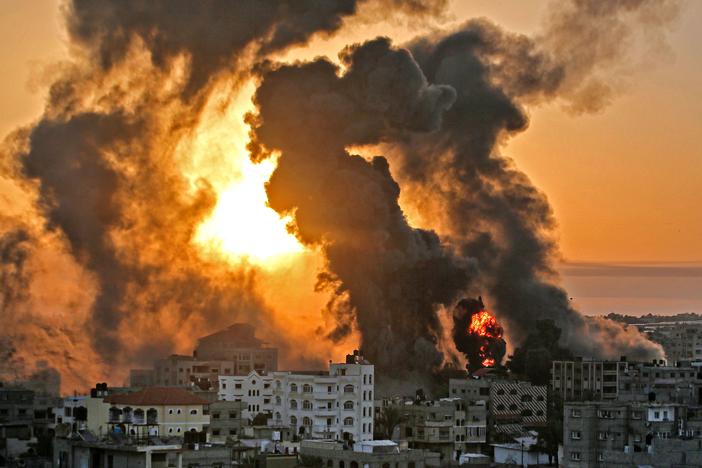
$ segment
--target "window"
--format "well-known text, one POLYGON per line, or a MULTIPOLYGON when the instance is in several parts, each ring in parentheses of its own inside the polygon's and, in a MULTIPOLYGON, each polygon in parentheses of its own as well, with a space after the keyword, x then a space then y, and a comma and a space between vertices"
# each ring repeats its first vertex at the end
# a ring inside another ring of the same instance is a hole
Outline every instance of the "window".
POLYGON ((303 420, 303 425, 306 426, 312 426, 312 422, 311 418, 307 417, 304 417, 303 420))
POLYGON ((297 424, 297 418, 293 415, 294 416, 290 416, 290 422, 291 426, 296 426, 297 424))
POLYGON ((581 453, 576 451, 574 451, 570 453, 570 459, 573 461, 580 461, 581 459, 581 453))
POLYGON ((212 419, 218 419, 220 418, 220 414, 219 412, 215 412, 211 414, 212 419))
POLYGON ((604 460, 604 454, 602 453, 598 453, 598 460, 599 462, 603 462, 604 460))
POLYGON ((236 435, 237 433, 237 429, 235 428, 231 428, 233 429, 229 429, 229 434, 232 435, 236 435))
POLYGON ((304 400, 303 403, 303 409, 307 411, 311 411, 313 408, 312 402, 308 400, 304 400))
POLYGON ((242 388, 242 384, 240 383, 236 383, 235 385, 235 389, 240 389, 242 388))
POLYGON ((313 391, 313 387, 309 384, 304 384, 303 387, 303 393, 312 393, 313 391))
POLYGON ((277 405, 281 405, 281 401, 282 401, 280 396, 276 396, 275 400, 275 404, 277 405))
POLYGON ((212 435, 217 436, 221 435, 220 434, 220 430, 218 429, 213 429, 212 431, 212 435))
POLYGON ((571 432, 570 436, 571 440, 580 440, 581 438, 581 431, 571 431, 571 432))
POLYGON ((236 411, 230 411, 229 414, 229 418, 232 419, 236 419, 237 417, 238 416, 236 411))
POLYGON ((354 386, 350 384, 344 386, 344 393, 353 393, 354 391, 354 386))
POLYGON ((295 392, 299 391, 297 389, 297 385, 294 383, 293 382, 290 386, 290 390, 291 392, 295 392))
POLYGON ((598 434, 598 440, 602 441, 607 440, 609 435, 608 432, 603 431, 599 431, 598 434))
POLYGON ((298 407, 297 401, 293 399, 294 400, 290 400, 290 408, 293 409, 297 409, 298 407))
POLYGON ((344 404, 344 409, 347 410, 353 410, 354 406, 354 402, 352 401, 345 401, 344 404))
POLYGON ((197 411, 196 409, 192 409, 191 411, 190 409, 190 414, 193 415, 197 415, 197 411))
POLYGON ((352 417, 347 417, 343 419, 344 426, 352 426, 354 421, 352 417))
POLYGON ((571 417, 576 418, 582 417, 581 416, 581 410, 579 409, 574 409, 576 408, 572 409, 571 410, 571 417))

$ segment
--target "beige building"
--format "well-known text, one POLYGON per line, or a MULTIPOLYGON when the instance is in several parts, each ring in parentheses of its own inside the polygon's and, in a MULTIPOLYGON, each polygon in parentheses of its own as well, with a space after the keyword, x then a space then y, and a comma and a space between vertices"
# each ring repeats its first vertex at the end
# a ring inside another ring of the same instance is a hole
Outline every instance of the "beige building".
POLYGON ((93 396, 87 400, 88 414, 87 429, 96 434, 103 434, 107 432, 121 432, 133 437, 140 438, 157 435, 182 436, 186 432, 199 432, 209 425, 208 402, 184 389, 169 387, 150 387, 136 392, 93 396))

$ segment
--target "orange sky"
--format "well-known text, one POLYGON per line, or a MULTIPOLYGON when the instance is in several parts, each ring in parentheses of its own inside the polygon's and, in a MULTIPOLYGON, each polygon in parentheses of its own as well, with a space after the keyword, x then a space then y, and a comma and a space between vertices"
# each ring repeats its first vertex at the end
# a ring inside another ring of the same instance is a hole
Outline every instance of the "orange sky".
MULTIPOLYGON (((702 58, 698 47, 702 42, 702 2, 692 0, 687 2, 669 37, 669 53, 635 67, 617 99, 602 112, 594 115, 571 116, 560 109, 557 103, 529 110, 531 124, 529 129, 509 142, 504 149, 548 196, 555 210, 563 256, 569 262, 702 262, 702 150, 698 140, 702 124, 702 58)), ((27 123, 39 115, 51 70, 50 65, 66 55, 57 0, 3 0, 0 4, 0 76, 0 133, 4 135, 18 125, 27 123)), ((450 17, 442 21, 446 24, 454 24, 473 16, 485 16, 513 31, 529 33, 537 30, 547 2, 516 0, 467 0, 452 2, 450 17)), ((307 57, 319 54, 333 54, 347 43, 382 34, 390 35, 399 43, 424 30, 426 25, 401 26, 396 24, 366 23, 354 19, 333 39, 317 39, 309 47, 290 52, 290 57, 307 57)), ((591 294, 581 275, 570 276, 566 271, 565 284, 576 293, 591 294)), ((693 276, 692 283, 684 287, 685 291, 702 290, 701 276, 693 276)), ((701 296, 679 310, 694 306, 702 312, 701 296)), ((600 311, 609 308, 587 301, 586 306, 600 311)), ((648 287, 635 284, 632 291, 648 287)))

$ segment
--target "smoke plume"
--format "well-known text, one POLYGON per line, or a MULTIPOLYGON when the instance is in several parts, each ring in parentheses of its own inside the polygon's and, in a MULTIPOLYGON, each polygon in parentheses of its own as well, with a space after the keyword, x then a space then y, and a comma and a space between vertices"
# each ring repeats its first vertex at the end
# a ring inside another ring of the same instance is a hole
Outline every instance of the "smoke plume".
MULTIPOLYGON (((404 371, 404 375, 425 376, 452 359, 444 353, 446 332, 436 311, 451 310, 462 297, 484 294, 515 345, 527 335, 534 318, 552 318, 563 330, 563 342, 578 352, 599 356, 627 355, 641 357, 657 355, 661 350, 639 334, 606 321, 588 319, 572 308, 557 281, 552 262, 559 255, 552 234, 555 222, 546 199, 499 149, 500 142, 528 125, 525 107, 555 100, 575 112, 599 111, 618 91, 614 64, 624 63, 635 29, 658 41, 675 14, 675 3, 641 0, 602 2, 577 0, 554 3, 542 33, 534 38, 509 33, 485 20, 471 20, 453 32, 438 32, 397 48, 385 37, 347 47, 340 53, 340 66, 323 58, 306 63, 278 64, 274 60, 291 47, 304 44, 317 35, 333 35, 364 4, 353 0, 299 1, 156 0, 152 1, 72 0, 64 8, 72 59, 61 66, 40 121, 9 136, 2 149, 0 188, 21 195, 22 205, 3 201, 0 236, 2 345, 19 379, 54 367, 62 372, 64 389, 84 388, 109 375, 124 375, 127 367, 172 351, 186 352, 196 337, 241 319, 253 323, 285 355, 309 364, 310 347, 328 345, 292 338, 290 320, 273 313, 262 292, 259 269, 247 264, 234 265, 206 256, 192 239, 217 203, 229 154, 219 154, 206 136, 212 120, 224 120, 244 85, 256 83, 249 148, 252 161, 277 160, 277 166, 267 186, 269 206, 292 219, 290 228, 302 244, 321 249, 324 264, 316 286, 330 297, 318 330, 334 344, 358 333, 364 353, 383 371, 404 371), (402 207, 421 213, 422 228, 409 224, 402 207), (372 147, 386 156, 356 155, 372 147)), ((415 18, 441 17, 447 3, 385 0, 369 3, 369 11, 388 10, 386 17, 415 18)))

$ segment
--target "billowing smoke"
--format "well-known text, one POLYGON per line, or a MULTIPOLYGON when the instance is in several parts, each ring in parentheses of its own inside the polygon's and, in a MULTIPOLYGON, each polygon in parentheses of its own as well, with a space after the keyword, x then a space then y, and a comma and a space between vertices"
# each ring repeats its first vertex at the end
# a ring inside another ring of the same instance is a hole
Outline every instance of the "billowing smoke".
MULTIPOLYGON (((176 350, 184 353, 197 337, 238 320, 251 322, 286 355, 290 343, 259 293, 256 269, 245 264, 235 267, 204 257, 193 242, 196 229, 216 205, 217 195, 209 175, 217 172, 216 168, 198 172, 196 157, 191 153, 207 106, 226 108, 250 74, 251 65, 293 45, 303 44, 315 34, 332 34, 357 8, 356 0, 316 1, 243 1, 207 0, 194 5, 188 1, 72 1, 64 7, 72 55, 51 87, 44 114, 35 125, 9 136, 3 151, 3 182, 10 179, 34 211, 33 217, 25 213, 3 218, 3 322, 11 316, 14 327, 3 327, 3 337, 16 360, 12 367, 29 376, 34 370, 32 349, 67 374, 66 389, 85 388, 109 373, 124 376, 129 365, 149 364, 148 360, 176 350), (21 268, 30 255, 35 263, 46 262, 47 251, 23 247, 43 243, 72 268, 83 268, 81 281, 91 301, 71 300, 69 289, 61 289, 61 311, 38 320, 35 299, 42 295, 39 272, 21 268), (67 370, 82 360, 84 372, 73 374, 67 370), (34 228, 28 233, 12 227, 28 222, 34 228), (60 322, 59 317, 72 314, 81 320, 60 322), (85 358, 76 360, 73 351, 80 348, 85 358)), ((441 9, 442 2, 402 7, 402 15, 430 15, 441 9)), ((311 361, 321 364, 326 356, 319 356, 311 361)))
POLYGON ((477 299, 462 299, 456 306, 453 313, 453 334, 452 338, 457 350, 465 355, 467 362, 467 370, 473 372, 484 367, 501 365, 506 352, 506 343, 503 337, 503 329, 496 320, 486 309, 481 297, 477 299))
POLYGON ((598 357, 617 357, 623 354, 644 358, 660 356, 661 349, 638 332, 584 317, 570 305, 567 295, 558 285, 553 262, 559 255, 552 234, 555 222, 547 199, 511 161, 499 154, 499 143, 510 134, 524 130, 529 123, 523 106, 559 98, 574 110, 589 110, 582 100, 599 109, 602 101, 594 92, 609 96, 604 75, 607 64, 622 59, 623 45, 633 23, 657 26, 664 22, 653 19, 662 5, 645 1, 619 2, 601 6, 596 2, 575 1, 556 8, 543 35, 535 39, 508 33, 485 20, 471 20, 455 31, 415 39, 404 48, 393 48, 385 38, 346 48, 340 55, 343 72, 323 58, 310 63, 265 68, 255 99, 259 112, 253 119, 253 157, 266 157, 266 151, 280 152, 279 164, 267 188, 272 207, 281 213, 294 213, 298 236, 303 242, 322 246, 328 261, 322 283, 334 289, 337 299, 329 305, 339 324, 334 339, 356 326, 361 332, 363 350, 383 371, 391 372, 435 369, 440 358, 434 345, 439 336, 436 309, 454 305, 463 293, 485 292, 514 344, 520 344, 537 319, 550 319, 563 329, 562 341, 575 352, 598 357), (409 202, 437 232, 410 228, 398 204, 399 186, 409 191, 409 202), (350 153, 349 148, 364 147, 387 152, 398 185, 391 175, 386 157, 362 158, 350 153), (597 19, 604 18, 614 36, 600 26, 597 19), (586 53, 580 49, 594 45, 595 51, 586 53))
MULTIPOLYGON (((316 287, 331 297, 324 314, 335 326, 319 331, 335 342, 359 332, 364 353, 383 369, 424 376, 447 361, 439 341, 446 336, 436 310, 452 310, 460 298, 484 293, 515 344, 527 335, 533 318, 552 318, 564 331, 562 340, 576 350, 595 355, 655 355, 660 350, 638 334, 608 322, 588 320, 572 308, 551 267, 558 250, 551 236, 554 220, 546 198, 497 150, 500 140, 527 127, 525 106, 558 99, 575 112, 599 110, 617 90, 610 73, 626 52, 633 24, 656 33, 674 17, 674 3, 641 0, 556 2, 543 34, 535 38, 510 34, 484 20, 470 21, 455 31, 418 38, 400 49, 385 38, 347 47, 340 55, 342 68, 325 59, 283 66, 271 62, 289 47, 306 43, 316 34, 333 35, 358 9, 356 0, 319 1, 156 1, 72 0, 65 7, 72 56, 51 87, 44 114, 36 124, 10 135, 2 150, 0 183, 22 195, 22 208, 6 203, 0 223, 2 274, 2 346, 23 378, 52 367, 61 370, 66 390, 89 385, 107 375, 168 351, 182 351, 199 335, 238 320, 253 322, 285 355, 294 349, 280 320, 262 297, 256 269, 246 264, 234 266, 204 256, 192 238, 217 202, 218 169, 229 154, 194 155, 199 139, 207 120, 226 113, 242 86, 255 79, 255 110, 249 117, 252 160, 280 157, 267 189, 271 208, 294 218, 291 228, 303 244, 321 247, 325 264, 316 287), (400 207, 400 186, 406 204, 422 215, 424 228, 411 226, 400 207), (387 155, 366 158, 352 153, 373 146, 387 155)), ((403 2, 384 0, 373 5, 406 17, 441 15, 446 2, 403 2)))

